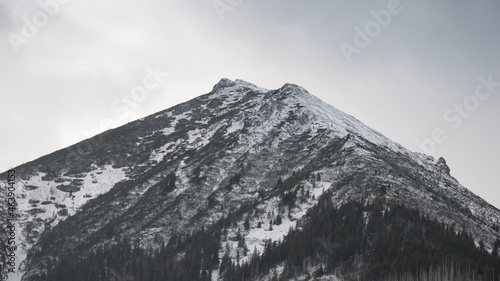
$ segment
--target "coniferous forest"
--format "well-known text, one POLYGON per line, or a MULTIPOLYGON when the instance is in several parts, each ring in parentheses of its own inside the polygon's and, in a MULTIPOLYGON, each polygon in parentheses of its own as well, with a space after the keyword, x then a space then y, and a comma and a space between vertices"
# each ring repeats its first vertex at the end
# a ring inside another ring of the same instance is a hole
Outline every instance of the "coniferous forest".
POLYGON ((350 202, 335 208, 330 194, 326 193, 321 196, 317 205, 310 210, 303 222, 280 242, 266 243, 263 253, 244 252, 251 257, 247 261, 238 263, 221 249, 221 234, 238 216, 227 216, 216 223, 195 233, 174 233, 167 244, 156 250, 141 249, 133 239, 126 239, 108 248, 95 250, 82 260, 70 255, 60 259, 60 263, 47 265, 48 273, 34 280, 72 281, 89 280, 113 280, 115 274, 120 274, 123 280, 179 280, 212 280, 212 272, 217 272, 221 280, 286 280, 298 276, 305 276, 305 280, 313 280, 324 275, 335 273, 347 280, 383 281, 388 280, 500 280, 500 259, 498 253, 500 242, 498 238, 490 254, 481 240, 476 244, 471 236, 454 226, 448 226, 424 216, 418 212, 397 204, 380 200, 365 204, 350 202), (269 272, 278 265, 282 265, 282 272, 269 272))

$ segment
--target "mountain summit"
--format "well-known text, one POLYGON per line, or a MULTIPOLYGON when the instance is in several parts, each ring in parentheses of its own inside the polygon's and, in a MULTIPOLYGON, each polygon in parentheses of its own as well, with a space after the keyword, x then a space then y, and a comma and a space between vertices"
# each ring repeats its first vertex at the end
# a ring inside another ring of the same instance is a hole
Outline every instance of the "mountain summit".
POLYGON ((289 83, 276 90, 263 89, 242 80, 233 81, 225 78, 215 85, 211 92, 163 111, 127 124, 15 168, 18 179, 16 183, 19 221, 16 254, 22 260, 19 269, 27 280, 108 280, 123 268, 139 280, 259 280, 312 280, 307 278, 326 276, 332 280, 342 275, 377 280, 399 273, 415 275, 451 265, 454 274, 467 274, 453 266, 453 261, 471 267, 467 254, 487 259, 474 273, 481 271, 483 277, 495 277, 498 258, 500 211, 466 189, 453 178, 445 160, 409 151, 351 116, 325 103, 299 86, 289 83), (406 253, 423 259, 401 265, 394 261, 406 253), (451 241, 459 241, 463 250, 448 245, 451 241), (387 253, 377 256, 387 241, 387 253), (439 257, 450 259, 443 264, 439 257))

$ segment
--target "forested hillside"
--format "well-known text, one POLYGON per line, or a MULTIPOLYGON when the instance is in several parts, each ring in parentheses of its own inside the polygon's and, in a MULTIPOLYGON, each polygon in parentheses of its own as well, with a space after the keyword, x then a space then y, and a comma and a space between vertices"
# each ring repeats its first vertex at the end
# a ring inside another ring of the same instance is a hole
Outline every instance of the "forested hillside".
MULTIPOLYGON (((60 281, 107 280, 116 273, 134 276, 135 280, 201 280, 215 280, 212 272, 218 272, 218 278, 225 280, 288 280, 302 277, 305 281, 339 272, 347 280, 383 281, 388 280, 498 280, 500 276, 500 259, 498 255, 500 240, 497 241, 491 254, 486 251, 482 242, 476 245, 470 235, 428 218, 418 212, 390 202, 377 201, 365 204, 352 201, 335 209, 330 192, 320 198, 318 205, 309 211, 303 225, 294 229, 280 242, 267 243, 261 256, 245 248, 245 243, 240 243, 241 255, 236 262, 231 260, 228 253, 219 259, 220 244, 226 237, 226 227, 234 223, 235 216, 222 219, 209 228, 192 234, 178 233, 171 238, 169 242, 156 252, 142 249, 128 239, 119 243, 108 249, 102 249, 84 259, 80 259, 78 254, 64 258, 60 264, 45 277, 38 279, 60 281), (250 255, 249 262, 238 262, 239 258, 250 255), (280 266, 284 267, 282 273, 273 273, 273 269, 280 266)), ((261 227, 271 227, 267 223, 261 227)))

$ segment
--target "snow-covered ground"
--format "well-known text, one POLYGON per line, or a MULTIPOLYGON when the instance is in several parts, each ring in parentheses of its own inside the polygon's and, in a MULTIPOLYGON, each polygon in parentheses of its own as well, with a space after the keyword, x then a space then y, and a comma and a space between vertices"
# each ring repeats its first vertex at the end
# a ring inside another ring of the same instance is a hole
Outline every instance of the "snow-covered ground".
POLYGON ((290 217, 288 217, 288 211, 284 211, 280 214, 282 221, 279 225, 273 224, 270 230, 270 220, 275 218, 278 214, 280 198, 276 197, 265 201, 257 207, 258 213, 262 215, 256 216, 249 215, 250 230, 244 231, 244 218, 238 223, 236 227, 228 228, 227 240, 222 241, 221 250, 218 257, 222 258, 226 253, 226 248, 231 249, 230 257, 236 263, 237 251, 241 252, 239 263, 242 264, 249 261, 254 251, 262 255, 265 245, 268 241, 273 242, 282 241, 289 231, 297 227, 297 221, 303 218, 307 211, 316 204, 318 199, 324 192, 330 188, 330 183, 327 182, 317 181, 314 178, 313 182, 306 181, 302 182, 305 192, 309 191, 309 198, 304 198, 306 202, 299 203, 292 209, 290 209, 290 217), (247 256, 244 256, 241 248, 238 248, 238 241, 234 241, 234 237, 236 237, 238 232, 244 237, 248 252, 247 256), (259 223, 261 224, 259 229, 259 223))
POLYGON ((33 176, 28 180, 18 180, 15 185, 16 189, 16 198, 18 205, 19 220, 16 226, 16 243, 17 247, 16 256, 16 262, 19 267, 17 274, 9 274, 9 281, 20 280, 23 274, 24 262, 27 252, 43 231, 56 225, 61 221, 78 212, 83 204, 89 200, 107 192, 117 183, 127 179, 123 168, 114 169, 110 164, 102 167, 95 166, 94 170, 84 175, 74 176, 65 176, 57 180, 46 181, 41 178, 47 175, 44 173, 39 173, 33 176), (76 181, 80 182, 80 190, 72 193, 61 191, 57 186, 65 185, 69 186, 76 181))

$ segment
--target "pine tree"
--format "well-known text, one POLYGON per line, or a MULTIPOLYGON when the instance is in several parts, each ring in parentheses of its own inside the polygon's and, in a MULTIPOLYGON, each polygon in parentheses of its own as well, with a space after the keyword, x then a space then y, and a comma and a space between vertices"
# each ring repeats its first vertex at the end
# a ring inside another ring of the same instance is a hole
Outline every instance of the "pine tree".
POLYGON ((249 250, 246 244, 245 242, 243 250, 243 255, 246 256, 247 256, 249 250))
POLYGON ((282 223, 282 219, 280 214, 278 214, 276 218, 274 223, 276 224, 274 225, 280 225, 282 223))
POLYGON ((248 231, 250 228, 250 224, 248 216, 247 216, 244 222, 244 227, 245 231, 248 231))
POLYGON ((494 259, 498 259, 499 258, 498 253, 498 242, 496 242, 495 244, 494 242, 494 247, 491 254, 494 259))

